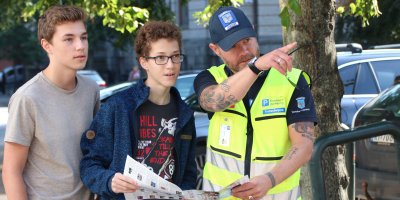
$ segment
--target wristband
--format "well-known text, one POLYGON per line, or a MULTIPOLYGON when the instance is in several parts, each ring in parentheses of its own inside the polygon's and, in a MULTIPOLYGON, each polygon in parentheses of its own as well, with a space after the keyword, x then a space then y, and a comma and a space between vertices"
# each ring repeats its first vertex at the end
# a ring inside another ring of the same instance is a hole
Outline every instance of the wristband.
POLYGON ((274 177, 272 173, 270 172, 266 173, 266 174, 269 178, 271 182, 272 187, 276 186, 276 182, 274 177))
POLYGON ((257 57, 255 57, 248 63, 248 67, 252 70, 251 71, 257 75, 263 74, 262 73, 263 71, 258 69, 255 65, 256 60, 257 62, 257 57))

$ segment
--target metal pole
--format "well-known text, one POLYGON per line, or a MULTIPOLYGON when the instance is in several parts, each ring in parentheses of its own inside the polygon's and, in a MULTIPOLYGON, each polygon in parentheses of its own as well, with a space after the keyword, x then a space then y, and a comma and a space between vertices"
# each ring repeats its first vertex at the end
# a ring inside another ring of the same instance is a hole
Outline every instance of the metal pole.
POLYGON ((253 3, 253 24, 256 34, 257 39, 259 39, 258 32, 259 34, 259 29, 258 14, 259 16, 258 7, 258 0, 254 0, 253 3))
POLYGON ((352 145, 352 166, 353 164, 352 169, 352 182, 351 180, 352 186, 352 194, 351 199, 355 199, 356 189, 356 142, 353 142, 352 145))
MULTIPOLYGON (((380 122, 363 127, 357 128, 351 131, 343 131, 337 132, 322 136, 316 140, 313 150, 311 159, 309 163, 310 166, 312 191, 313 199, 316 200, 326 200, 326 193, 324 180, 322 168, 321 163, 322 154, 327 147, 330 146, 347 143, 359 140, 382 135, 389 134, 393 135, 395 141, 395 146, 397 153, 397 160, 399 171, 400 171, 400 126, 397 124, 390 122, 380 122)), ((398 177, 400 180, 400 173, 398 173, 398 177)))

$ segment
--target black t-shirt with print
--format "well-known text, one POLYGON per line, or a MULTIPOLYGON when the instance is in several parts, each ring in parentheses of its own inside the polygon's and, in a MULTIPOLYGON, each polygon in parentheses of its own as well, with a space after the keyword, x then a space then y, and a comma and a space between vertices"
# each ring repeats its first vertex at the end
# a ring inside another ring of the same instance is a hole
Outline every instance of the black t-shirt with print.
POLYGON ((138 146, 138 150, 136 154, 135 159, 145 165, 149 169, 163 178, 167 180, 171 180, 175 167, 175 160, 173 152, 174 137, 178 116, 177 103, 172 97, 170 103, 166 105, 157 105, 148 100, 139 108, 140 121, 138 146))

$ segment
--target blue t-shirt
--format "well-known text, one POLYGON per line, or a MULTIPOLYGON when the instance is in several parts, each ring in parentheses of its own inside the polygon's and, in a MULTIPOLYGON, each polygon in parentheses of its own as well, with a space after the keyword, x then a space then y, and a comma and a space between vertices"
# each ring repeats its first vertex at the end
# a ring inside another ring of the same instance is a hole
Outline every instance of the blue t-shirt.
MULTIPOLYGON (((317 122, 317 118, 314 103, 312 96, 311 91, 304 77, 300 76, 297 84, 290 101, 287 110, 286 116, 288 125, 298 122, 317 122), (296 99, 304 97, 305 103, 305 107, 298 108, 298 104, 296 99)), ((194 83, 194 89, 198 97, 204 89, 209 86, 218 84, 215 79, 212 75, 208 70, 204 70, 196 76, 194 83)), ((248 112, 249 112, 251 103, 256 97, 268 75, 268 71, 258 77, 242 100, 248 112)), ((228 77, 233 75, 232 71, 227 67, 225 65, 224 69, 228 77)), ((210 119, 214 113, 212 112, 207 112, 210 119)))

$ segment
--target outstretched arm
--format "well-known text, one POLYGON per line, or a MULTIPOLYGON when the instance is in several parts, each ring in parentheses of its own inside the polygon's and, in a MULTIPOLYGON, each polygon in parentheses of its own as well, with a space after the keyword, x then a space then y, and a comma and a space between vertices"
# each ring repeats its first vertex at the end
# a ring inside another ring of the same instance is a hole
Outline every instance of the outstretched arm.
MULTIPOLYGON (((217 85, 208 86, 202 91, 199 97, 199 102, 202 108, 208 111, 213 112, 221 111, 230 106, 241 100, 246 94, 251 86, 257 78, 257 76, 250 68, 246 66, 241 70, 237 72, 221 83, 217 85)), ((260 70, 268 70, 272 67, 274 68, 284 75, 286 75, 287 70, 291 71, 292 67, 292 59, 287 53, 296 46, 296 43, 292 43, 268 53, 258 58, 254 65, 260 70)))

